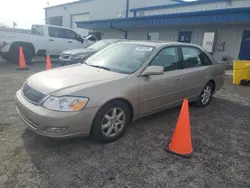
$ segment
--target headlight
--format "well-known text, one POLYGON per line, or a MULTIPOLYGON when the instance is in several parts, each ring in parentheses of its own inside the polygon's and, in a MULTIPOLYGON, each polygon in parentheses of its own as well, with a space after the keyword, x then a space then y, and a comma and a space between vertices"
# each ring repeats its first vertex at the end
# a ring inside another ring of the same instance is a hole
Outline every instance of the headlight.
POLYGON ((79 111, 83 109, 86 105, 89 99, 84 97, 73 97, 69 96, 61 97, 55 97, 51 96, 44 102, 43 106, 51 110, 57 111, 61 111, 70 112, 79 111))

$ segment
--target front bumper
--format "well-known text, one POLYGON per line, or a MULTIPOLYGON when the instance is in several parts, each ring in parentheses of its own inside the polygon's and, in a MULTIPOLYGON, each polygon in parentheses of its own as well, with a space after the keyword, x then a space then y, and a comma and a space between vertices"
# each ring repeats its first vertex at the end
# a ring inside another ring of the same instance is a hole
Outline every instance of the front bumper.
POLYGON ((80 135, 89 135, 91 128, 92 122, 96 113, 99 109, 98 107, 90 108, 85 108, 84 110, 77 112, 64 112, 52 111, 41 106, 36 105, 31 103, 25 99, 20 89, 16 94, 16 99, 17 105, 16 109, 19 116, 28 126, 31 129, 35 132, 41 135, 56 138, 62 138, 80 135), (59 128, 65 127, 67 128, 64 132, 60 133, 53 133, 46 131, 48 127, 59 128))

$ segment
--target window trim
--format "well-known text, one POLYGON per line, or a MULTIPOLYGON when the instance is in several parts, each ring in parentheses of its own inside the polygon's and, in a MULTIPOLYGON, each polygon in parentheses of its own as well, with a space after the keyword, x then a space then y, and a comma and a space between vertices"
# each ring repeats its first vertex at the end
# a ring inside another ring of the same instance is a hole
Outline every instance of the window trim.
MULTIPOLYGON (((196 49, 201 53, 199 54, 203 54, 206 55, 207 59, 211 62, 211 65, 202 65, 205 66, 209 66, 213 65, 212 61, 210 59, 206 54, 206 53, 199 48, 194 46, 184 45, 180 45, 179 48, 181 56, 181 65, 182 69, 185 69, 197 68, 199 67, 187 67, 185 68, 184 63, 184 56, 182 50, 183 47, 187 47, 196 49)), ((202 66, 198 66, 200 67, 202 66)))
POLYGON ((179 45, 174 45, 172 46, 168 46, 164 47, 154 56, 150 62, 147 67, 150 66, 151 66, 151 65, 154 60, 159 54, 160 52, 161 54, 161 51, 167 48, 175 48, 176 47, 177 48, 178 58, 179 56, 179 61, 177 65, 177 69, 173 70, 165 71, 164 69, 164 74, 166 72, 179 70, 182 69, 182 57, 181 57, 179 45))

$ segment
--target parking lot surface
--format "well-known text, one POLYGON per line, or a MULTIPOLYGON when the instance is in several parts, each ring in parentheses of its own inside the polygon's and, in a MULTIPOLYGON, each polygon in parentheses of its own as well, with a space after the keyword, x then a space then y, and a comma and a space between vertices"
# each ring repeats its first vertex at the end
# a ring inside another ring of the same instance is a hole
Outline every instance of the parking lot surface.
POLYGON ((213 100, 209 106, 205 108, 190 107, 191 128, 194 152, 192 159, 187 159, 167 153, 163 149, 169 142, 179 114, 180 107, 164 111, 136 121, 129 128, 124 136, 119 140, 113 143, 103 144, 94 141, 90 138, 79 138, 58 140, 40 136, 29 130, 16 114, 15 107, 15 93, 22 85, 28 76, 45 68, 45 62, 36 63, 27 71, 16 71, 16 65, 5 62, 0 62, 0 180, 0 187, 15 187, 19 188, 24 187, 72 188, 77 187, 109 187, 148 188, 159 187, 189 187, 195 188, 224 187, 228 188, 234 187, 245 188, 250 187, 250 88, 232 85, 232 77, 228 74, 224 87, 216 93, 213 100))

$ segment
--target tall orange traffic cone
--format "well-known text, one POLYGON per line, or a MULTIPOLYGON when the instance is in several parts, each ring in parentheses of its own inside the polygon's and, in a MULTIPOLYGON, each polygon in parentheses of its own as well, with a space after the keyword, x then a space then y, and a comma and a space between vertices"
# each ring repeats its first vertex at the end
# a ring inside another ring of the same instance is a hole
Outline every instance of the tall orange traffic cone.
POLYGON ((192 155, 193 150, 192 148, 191 133, 190 126, 189 111, 188 100, 186 99, 184 99, 180 113, 175 130, 168 148, 165 148, 166 151, 185 157, 190 158, 192 155))
POLYGON ((46 70, 48 70, 52 68, 50 56, 48 55, 47 54, 46 61, 46 70))
POLYGON ((19 47, 19 66, 18 70, 28 70, 28 68, 26 64, 26 62, 24 56, 22 47, 19 47))

